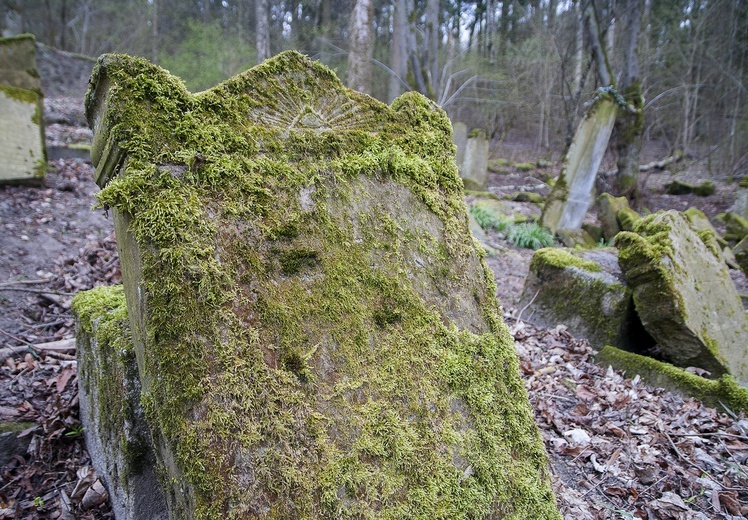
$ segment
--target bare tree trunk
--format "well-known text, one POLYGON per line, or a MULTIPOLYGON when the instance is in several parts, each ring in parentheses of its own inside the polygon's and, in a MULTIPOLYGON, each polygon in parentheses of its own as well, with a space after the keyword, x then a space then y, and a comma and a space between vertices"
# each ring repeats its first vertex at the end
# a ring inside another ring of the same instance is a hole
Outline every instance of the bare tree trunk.
POLYGON ((260 63, 270 57, 270 36, 268 0, 255 0, 256 17, 256 36, 257 58, 257 62, 260 63))
POLYGON ((373 16, 373 0, 357 0, 352 13, 349 27, 350 43, 350 50, 348 56, 348 87, 366 93, 370 93, 372 78, 372 62, 374 42, 374 36, 372 20, 373 16))
POLYGON ((151 43, 152 47, 152 57, 153 63, 158 63, 158 54, 159 44, 158 46, 159 32, 158 20, 159 14, 159 0, 153 0, 152 5, 152 28, 151 35, 152 39, 151 43))
POLYGON ((510 2, 506 0, 502 0, 501 16, 500 27, 500 53, 502 56, 505 55, 509 36, 509 12, 510 2))
POLYGON ((395 0, 392 38, 391 45, 391 51, 390 68, 397 77, 390 77, 388 97, 390 103, 403 91, 401 81, 405 81, 407 75, 408 63, 408 52, 407 37, 409 28, 408 23, 408 19, 407 4, 406 0, 395 0))
POLYGON ((426 64, 431 97, 434 98, 439 90, 439 63, 438 54, 440 30, 439 21, 439 0, 428 0, 426 10, 426 32, 427 60, 426 64))
POLYGON ((625 22, 625 33, 624 64, 619 87, 629 109, 621 112, 616 122, 616 128, 618 159, 614 190, 617 195, 625 195, 634 206, 638 195, 639 159, 644 122, 642 91, 637 52, 638 42, 641 26, 641 0, 633 0, 626 5, 625 22))
POLYGON ((585 15, 587 22, 588 31, 590 36, 590 43, 596 63, 596 69, 598 77, 602 86, 609 86, 613 84, 613 75, 608 60, 607 52, 602 39, 600 30, 598 17, 593 2, 589 1, 585 10, 585 15))

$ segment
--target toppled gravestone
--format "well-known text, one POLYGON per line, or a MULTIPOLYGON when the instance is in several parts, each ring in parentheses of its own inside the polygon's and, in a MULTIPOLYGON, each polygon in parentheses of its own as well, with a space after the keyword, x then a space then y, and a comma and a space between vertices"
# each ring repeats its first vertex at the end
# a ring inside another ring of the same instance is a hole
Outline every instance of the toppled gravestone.
POLYGON ((519 305, 524 311, 525 319, 536 325, 549 329, 563 323, 574 336, 587 338, 597 350, 608 344, 627 350, 641 350, 652 346, 652 340, 643 329, 634 309, 631 292, 625 282, 617 262, 617 251, 612 248, 570 252, 560 248, 545 248, 534 252, 519 305))
POLYGON ((38 183, 43 179, 46 168, 46 160, 42 119, 43 109, 41 85, 35 59, 35 41, 33 35, 21 35, 0 39, 0 183, 38 183))
POLYGON ((708 370, 714 377, 730 373, 742 386, 748 384, 748 322, 738 294, 720 255, 720 249, 713 237, 705 243, 682 215, 673 210, 648 216, 637 221, 632 232, 622 232, 617 235, 616 244, 619 250, 619 262, 627 282, 633 292, 636 309, 647 331, 654 337, 666 360, 683 367, 695 366, 708 370))
POLYGON ((598 217, 600 221, 604 237, 606 241, 610 241, 614 239, 618 232, 622 230, 618 215, 621 211, 630 210, 628 201, 626 197, 615 197, 608 193, 603 193, 597 198, 598 210, 598 217))
POLYGON ((444 113, 419 94, 407 93, 388 106, 343 87, 332 71, 288 51, 206 92, 190 95, 179 81, 146 61, 121 55, 102 56, 94 74, 86 110, 95 132, 92 154, 102 204, 113 210, 142 402, 171 518, 302 518, 379 517, 559 518, 547 472, 547 461, 518 370, 512 340, 499 315, 491 273, 480 258, 468 230, 466 211, 452 153, 450 124, 444 113))
POLYGON ((93 465, 105 481, 113 511, 117 520, 143 519, 166 520, 168 513, 156 473, 155 457, 143 408, 140 402, 141 389, 134 349, 131 338, 123 286, 100 287, 79 293, 74 299, 72 307, 76 316, 80 414, 87 446, 93 465))

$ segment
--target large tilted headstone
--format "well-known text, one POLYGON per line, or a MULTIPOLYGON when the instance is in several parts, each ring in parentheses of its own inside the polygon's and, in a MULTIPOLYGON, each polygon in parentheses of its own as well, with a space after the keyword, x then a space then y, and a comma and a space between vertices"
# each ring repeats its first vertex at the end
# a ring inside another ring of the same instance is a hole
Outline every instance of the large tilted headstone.
POLYGON ((0 184, 9 183, 37 183, 43 179, 46 168, 46 160, 42 122, 43 109, 41 83, 35 62, 35 41, 33 35, 21 35, 8 38, 0 38, 0 184))
POLYGON ((619 262, 627 282, 633 292, 636 309, 646 329, 656 340, 665 358, 674 364, 684 367, 692 366, 706 369, 715 377, 727 373, 732 375, 741 385, 748 386, 748 320, 726 266, 720 256, 721 251, 712 234, 700 236, 682 215, 674 211, 666 211, 637 220, 633 232, 622 232, 617 235, 616 244, 619 250, 619 262))
POLYGON ((592 202, 591 198, 595 180, 609 141, 615 121, 618 106, 608 93, 597 98, 586 114, 575 134, 571 145, 565 157, 561 172, 547 201, 541 216, 541 224, 554 232, 562 228, 576 229, 581 227, 584 218, 592 202))
POLYGON ((500 317, 491 273, 482 261, 471 238, 446 115, 419 94, 407 93, 388 106, 345 88, 329 69, 288 51, 208 91, 191 95, 175 77, 143 60, 120 55, 104 55, 95 70, 86 111, 96 133, 92 153, 103 204, 114 213, 132 339, 142 391, 141 398, 171 518, 559 518, 548 476, 547 461, 519 373, 512 340, 500 317))

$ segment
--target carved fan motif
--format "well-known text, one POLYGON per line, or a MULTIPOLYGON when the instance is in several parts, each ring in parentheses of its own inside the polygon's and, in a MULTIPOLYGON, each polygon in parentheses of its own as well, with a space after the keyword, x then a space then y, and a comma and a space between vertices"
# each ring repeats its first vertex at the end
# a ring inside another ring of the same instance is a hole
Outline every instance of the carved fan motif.
POLYGON ((273 93, 275 106, 251 109, 247 117, 256 125, 271 128, 278 128, 286 131, 297 130, 310 130, 318 132, 334 130, 350 130, 357 129, 376 131, 381 127, 382 118, 368 107, 360 104, 337 89, 324 88, 319 84, 305 91, 305 100, 293 94, 301 92, 296 85, 285 85, 291 78, 282 78, 278 89, 273 93))

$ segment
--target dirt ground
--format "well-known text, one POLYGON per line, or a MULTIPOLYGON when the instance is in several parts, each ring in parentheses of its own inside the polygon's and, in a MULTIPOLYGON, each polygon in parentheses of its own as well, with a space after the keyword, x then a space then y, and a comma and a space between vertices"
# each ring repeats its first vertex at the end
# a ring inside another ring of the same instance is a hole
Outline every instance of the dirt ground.
MULTIPOLYGON (((565 517, 574 520, 612 518, 674 519, 745 518, 748 513, 748 419, 729 410, 715 410, 593 364, 594 352, 586 341, 575 339, 561 327, 545 331, 516 320, 517 307, 532 251, 521 250, 496 238, 499 253, 487 261, 495 274, 506 320, 515 338, 520 366, 549 456, 558 500, 565 517)), ((111 221, 102 209, 92 210, 96 191, 91 163, 76 158, 52 161, 43 187, 0 187, 0 421, 22 421, 30 423, 20 435, 23 448, 2 464, 0 475, 0 518, 111 518, 106 493, 91 466, 82 438, 78 412, 73 318, 70 313, 70 300, 77 291, 121 281, 111 221)), ((717 193, 709 197, 664 195, 661 187, 673 177, 669 171, 646 175, 644 206, 651 211, 695 206, 712 216, 727 210, 734 200, 734 186, 719 181, 717 193)), ((526 188, 543 192, 543 179, 554 170, 518 171, 490 175, 489 189, 500 196, 526 188)), ((47 125, 48 141, 55 144, 84 142, 91 137, 88 129, 57 123, 47 125)), ((76 100, 51 100, 47 110, 62 114, 60 121, 80 121, 76 100)), ((516 211, 536 215, 540 208, 528 203, 516 203, 516 211)), ((695 181, 699 174, 684 169, 677 177, 695 181)), ((745 288, 745 277, 735 272, 736 285, 745 288)))

